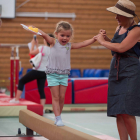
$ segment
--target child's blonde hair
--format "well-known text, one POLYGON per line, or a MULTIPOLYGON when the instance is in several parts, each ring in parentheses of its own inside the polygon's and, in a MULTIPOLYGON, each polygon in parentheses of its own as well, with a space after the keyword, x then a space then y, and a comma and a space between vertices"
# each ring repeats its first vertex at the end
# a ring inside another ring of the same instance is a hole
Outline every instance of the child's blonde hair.
POLYGON ((68 22, 64 21, 61 21, 57 23, 56 28, 54 32, 54 33, 58 33, 62 30, 71 30, 72 35, 73 33, 73 29, 72 25, 68 22))

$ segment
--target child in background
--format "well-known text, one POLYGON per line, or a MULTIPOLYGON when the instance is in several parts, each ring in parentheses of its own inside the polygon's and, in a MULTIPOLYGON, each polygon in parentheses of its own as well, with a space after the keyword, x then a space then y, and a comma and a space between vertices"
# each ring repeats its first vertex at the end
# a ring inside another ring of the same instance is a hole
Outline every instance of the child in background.
POLYGON ((46 66, 46 70, 48 85, 50 89, 52 97, 52 105, 55 116, 55 124, 58 126, 64 126, 64 125, 61 118, 61 114, 64 104, 65 93, 68 85, 68 76, 70 73, 71 68, 70 63, 70 50, 73 49, 77 49, 88 46, 89 45, 95 42, 95 39, 93 38, 86 40, 82 42, 76 43, 71 43, 69 42, 73 34, 73 30, 72 26, 68 22, 62 21, 58 23, 57 24, 56 28, 54 32, 56 39, 53 38, 47 35, 47 34, 40 30, 37 31, 42 34, 41 36, 51 45, 49 59, 48 58, 48 63, 46 66))
MULTIPOLYGON (((46 101, 44 89, 45 86, 46 76, 45 72, 46 66, 48 59, 49 55, 48 57, 48 52, 50 52, 50 44, 47 43, 45 39, 44 42, 44 46, 42 46, 37 47, 39 45, 38 44, 38 40, 32 39, 31 43, 30 54, 30 55, 34 55, 34 56, 38 54, 42 49, 42 53, 45 55, 42 56, 42 60, 39 67, 36 70, 33 66, 33 69, 24 75, 19 81, 16 97, 11 100, 10 99, 10 103, 17 103, 17 104, 21 102, 19 100, 21 95, 23 91, 23 89, 25 84, 36 79, 37 81, 38 89, 40 96, 40 102, 43 106, 44 107, 46 101), (34 50, 35 45, 37 48, 35 49, 34 50)), ((51 34, 47 35, 53 37, 55 37, 51 34)))

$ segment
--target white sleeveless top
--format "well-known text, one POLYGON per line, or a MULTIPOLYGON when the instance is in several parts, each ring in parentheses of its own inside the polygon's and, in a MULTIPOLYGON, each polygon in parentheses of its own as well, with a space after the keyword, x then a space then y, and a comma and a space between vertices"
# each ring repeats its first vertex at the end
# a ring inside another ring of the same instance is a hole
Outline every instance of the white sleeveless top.
MULTIPOLYGON (((50 52, 50 47, 46 46, 41 46, 38 47, 40 53, 42 49, 42 47, 44 48, 43 49, 42 53, 44 53, 44 56, 42 56, 42 60, 39 68, 35 70, 40 71, 44 71, 45 73, 47 62, 48 64, 48 59, 50 52)), ((34 67, 33 69, 35 69, 34 67)))
POLYGON ((46 67, 47 69, 46 68, 46 73, 50 73, 65 74, 70 74, 70 68, 71 70, 70 61, 70 57, 71 43, 68 43, 64 46, 61 45, 57 39, 56 38, 55 44, 54 46, 50 48, 50 54, 48 59, 48 63, 46 67))

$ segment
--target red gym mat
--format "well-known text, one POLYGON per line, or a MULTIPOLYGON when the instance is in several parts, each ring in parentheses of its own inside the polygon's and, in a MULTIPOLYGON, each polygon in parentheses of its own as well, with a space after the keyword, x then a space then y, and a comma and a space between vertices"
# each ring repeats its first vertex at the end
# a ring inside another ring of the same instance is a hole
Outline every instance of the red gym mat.
POLYGON ((9 96, 4 93, 0 93, 0 117, 13 116, 17 116, 19 115, 19 111, 22 109, 27 109, 32 111, 40 115, 43 115, 43 106, 40 104, 38 104, 34 102, 29 101, 24 99, 20 99, 20 100, 19 104, 17 104, 9 103, 10 99, 11 100, 10 96, 9 96))
POLYGON ((0 137, 0 140, 49 140, 47 138, 41 137, 0 137))

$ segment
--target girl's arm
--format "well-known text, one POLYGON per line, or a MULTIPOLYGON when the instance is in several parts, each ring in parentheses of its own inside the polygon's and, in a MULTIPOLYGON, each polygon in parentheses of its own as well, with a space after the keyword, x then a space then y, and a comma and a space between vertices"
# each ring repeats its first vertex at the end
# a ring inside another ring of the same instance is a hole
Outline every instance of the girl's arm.
POLYGON ((95 37, 100 44, 109 49, 116 52, 122 53, 132 48, 140 39, 140 28, 138 27, 136 27, 130 31, 125 39, 120 43, 113 43, 109 42, 104 39, 103 35, 99 34, 95 37))
POLYGON ((51 37, 47 34, 41 30, 39 28, 39 32, 43 35, 39 35, 42 36, 46 41, 47 42, 51 45, 54 45, 55 41, 55 38, 51 37))
POLYGON ((30 53, 31 55, 35 55, 39 53, 38 44, 38 40, 36 38, 36 42, 34 38, 31 42, 31 46, 30 53), (35 44, 37 48, 34 50, 34 48, 35 44))
POLYGON ((86 40, 82 42, 76 43, 72 43, 71 48, 72 49, 77 49, 88 46, 89 45, 95 42, 96 40, 94 37, 88 40, 86 40))

